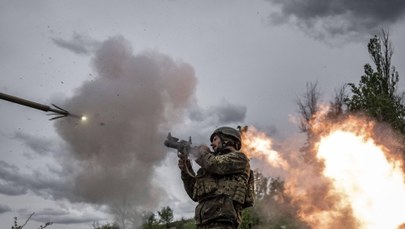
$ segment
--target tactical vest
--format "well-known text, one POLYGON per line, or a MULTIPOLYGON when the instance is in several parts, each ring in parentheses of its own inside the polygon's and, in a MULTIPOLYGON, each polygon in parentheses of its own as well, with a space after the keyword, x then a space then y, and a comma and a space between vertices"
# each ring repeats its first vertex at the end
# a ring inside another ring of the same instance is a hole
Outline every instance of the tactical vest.
POLYGON ((193 192, 193 198, 200 202, 206 199, 222 195, 226 195, 232 198, 232 200, 240 204, 243 208, 253 206, 254 198, 254 183, 253 174, 248 165, 246 169, 242 174, 233 174, 222 176, 207 173, 203 176, 196 180, 193 192))

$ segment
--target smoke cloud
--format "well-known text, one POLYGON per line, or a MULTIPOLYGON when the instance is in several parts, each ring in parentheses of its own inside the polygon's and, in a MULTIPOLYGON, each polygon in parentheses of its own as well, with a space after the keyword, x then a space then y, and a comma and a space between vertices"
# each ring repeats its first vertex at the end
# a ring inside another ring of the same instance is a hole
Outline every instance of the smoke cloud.
POLYGON ((295 1, 269 0, 268 1, 280 7, 280 11, 271 14, 270 18, 273 23, 278 23, 293 22, 313 36, 320 38, 351 35, 356 34, 364 34, 369 35, 370 33, 375 34, 385 27, 395 23, 403 18, 405 11, 405 2, 396 0, 381 1, 377 0, 370 1, 366 0, 353 1, 349 0, 335 0, 329 1, 317 0, 295 1))
MULTIPOLYGON (((86 82, 76 91, 75 95, 63 104, 68 110, 81 112, 89 118, 85 123, 77 119, 65 119, 56 123, 57 132, 66 142, 70 152, 76 160, 78 165, 77 170, 70 175, 74 176, 73 193, 83 201, 98 204, 108 204, 118 220, 129 211, 139 213, 146 210, 155 208, 159 201, 165 194, 163 188, 153 182, 155 168, 160 165, 166 154, 162 143, 169 129, 181 120, 183 112, 194 98, 196 83, 193 69, 189 64, 177 62, 167 56, 154 51, 149 51, 134 55, 129 42, 119 35, 103 42, 97 50, 93 59, 93 65, 97 75, 96 79, 86 82)), ((66 164, 66 168, 72 167, 66 164)))

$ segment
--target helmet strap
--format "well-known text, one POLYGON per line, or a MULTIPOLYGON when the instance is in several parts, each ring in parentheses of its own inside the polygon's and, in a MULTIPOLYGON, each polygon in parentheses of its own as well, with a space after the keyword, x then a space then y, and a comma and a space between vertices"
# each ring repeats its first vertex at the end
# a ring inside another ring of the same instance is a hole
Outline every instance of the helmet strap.
POLYGON ((227 140, 229 139, 222 136, 219 134, 220 135, 216 135, 220 138, 221 142, 221 147, 217 149, 215 153, 216 155, 221 152, 226 150, 228 146, 231 146, 235 148, 236 149, 238 148, 238 144, 233 142, 232 140, 227 140))

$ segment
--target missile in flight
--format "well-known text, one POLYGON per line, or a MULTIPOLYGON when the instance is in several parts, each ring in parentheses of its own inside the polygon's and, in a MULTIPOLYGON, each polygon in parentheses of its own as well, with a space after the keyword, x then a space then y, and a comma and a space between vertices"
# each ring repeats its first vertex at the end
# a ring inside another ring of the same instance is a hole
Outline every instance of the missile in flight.
POLYGON ((3 93, 0 92, 0 99, 26 106, 46 112, 52 112, 47 115, 51 115, 55 117, 53 117, 48 120, 54 120, 69 116, 80 119, 84 120, 87 118, 84 116, 82 116, 70 113, 70 112, 54 104, 51 106, 46 105, 38 103, 28 100, 14 96, 3 93))

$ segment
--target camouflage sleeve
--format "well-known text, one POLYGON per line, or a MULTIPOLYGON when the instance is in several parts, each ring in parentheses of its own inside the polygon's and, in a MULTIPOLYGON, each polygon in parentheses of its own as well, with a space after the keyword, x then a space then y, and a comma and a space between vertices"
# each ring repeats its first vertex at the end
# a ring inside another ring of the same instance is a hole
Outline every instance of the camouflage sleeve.
POLYGON ((193 192, 196 179, 194 176, 195 174, 193 170, 189 161, 188 160, 186 166, 188 167, 191 174, 191 175, 189 174, 185 171, 182 170, 181 173, 181 178, 183 182, 185 190, 189 197, 194 201, 197 201, 193 199, 193 192))
POLYGON ((230 153, 216 156, 210 153, 205 153, 200 156, 196 161, 200 166, 206 170, 211 173, 222 175, 238 173, 241 173, 245 171, 249 161, 245 154, 241 152, 232 152, 230 153))
POLYGON ((194 201, 196 201, 193 197, 193 193, 195 182, 195 178, 190 176, 186 173, 185 172, 181 172, 181 178, 183 182, 185 190, 189 197, 194 201))

